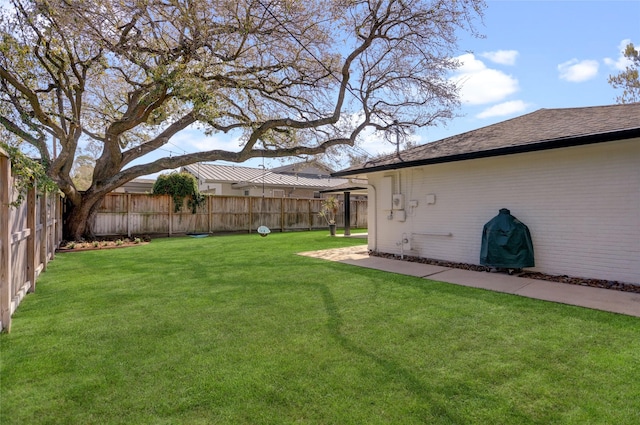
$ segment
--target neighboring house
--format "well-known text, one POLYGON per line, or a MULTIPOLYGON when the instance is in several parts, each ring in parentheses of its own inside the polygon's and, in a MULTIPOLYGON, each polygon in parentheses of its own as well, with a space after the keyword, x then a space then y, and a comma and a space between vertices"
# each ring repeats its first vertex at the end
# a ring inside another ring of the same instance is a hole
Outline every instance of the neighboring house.
POLYGON ((375 252, 399 254, 478 265, 483 226, 504 208, 528 226, 532 236, 536 266, 528 270, 549 274, 640 283, 640 103, 632 104, 560 109, 543 109, 519 117, 420 146, 367 163, 363 166, 334 173, 337 177, 367 177, 369 185, 369 248, 375 252))
POLYGON ((297 175, 302 177, 321 178, 331 178, 331 174, 335 171, 319 163, 314 161, 308 162, 301 162, 273 168, 270 171, 275 173, 293 175, 297 175))
POLYGON ((186 166, 181 169, 194 175, 198 181, 199 189, 202 193, 217 195, 246 196, 261 196, 291 198, 321 198, 320 191, 348 182, 348 180, 329 176, 332 171, 311 162, 307 167, 304 163, 277 168, 272 170, 238 166, 197 163, 192 165, 186 166))
POLYGON ((115 193, 152 193, 154 184, 156 180, 154 179, 137 178, 126 183, 113 191, 115 193))

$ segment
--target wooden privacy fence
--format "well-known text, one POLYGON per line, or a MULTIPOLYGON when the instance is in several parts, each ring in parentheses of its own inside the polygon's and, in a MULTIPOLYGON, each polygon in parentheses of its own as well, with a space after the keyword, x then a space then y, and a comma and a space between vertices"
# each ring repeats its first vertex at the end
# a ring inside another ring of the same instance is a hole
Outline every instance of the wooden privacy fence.
POLYGON ((44 194, 37 194, 35 189, 29 190, 25 200, 17 207, 9 205, 18 197, 13 186, 10 161, 6 153, 0 148, 0 330, 10 331, 12 316, 21 301, 28 292, 34 292, 37 277, 46 267, 48 262, 54 258, 54 254, 62 238, 61 201, 60 195, 56 193, 44 194))
MULTIPOLYGON (((170 235, 192 233, 255 232, 259 226, 264 225, 275 231, 307 230, 327 228, 327 224, 318 214, 321 208, 321 199, 272 198, 232 196, 205 196, 205 201, 193 214, 186 201, 179 212, 175 212, 172 198, 168 195, 158 195, 123 193, 113 193, 106 196, 93 223, 93 231, 98 236, 170 235)), ((367 228, 367 201, 353 200, 350 203, 350 223, 352 228, 367 228)), ((336 219, 338 227, 344 227, 344 206, 342 202, 336 219)))

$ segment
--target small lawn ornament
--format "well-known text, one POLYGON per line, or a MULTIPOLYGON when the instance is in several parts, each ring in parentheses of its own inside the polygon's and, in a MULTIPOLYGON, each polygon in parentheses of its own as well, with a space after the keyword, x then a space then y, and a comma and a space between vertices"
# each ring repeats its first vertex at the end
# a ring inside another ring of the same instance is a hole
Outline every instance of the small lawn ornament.
POLYGON ((262 225, 260 226, 259 226, 257 230, 258 234, 262 237, 264 237, 268 236, 269 233, 271 233, 269 228, 266 226, 262 225))
POLYGON ((258 227, 257 232, 261 237, 266 237, 271 233, 269 228, 263 224, 262 220, 263 218, 265 198, 265 178, 266 170, 264 164, 264 156, 262 159, 262 167, 263 171, 262 178, 262 197, 260 215, 260 221, 261 225, 258 227))
POLYGON ((325 219, 329 227, 331 236, 336 236, 336 217, 338 210, 339 203, 337 198, 333 196, 329 196, 322 201, 321 205, 321 209, 318 215, 325 219))

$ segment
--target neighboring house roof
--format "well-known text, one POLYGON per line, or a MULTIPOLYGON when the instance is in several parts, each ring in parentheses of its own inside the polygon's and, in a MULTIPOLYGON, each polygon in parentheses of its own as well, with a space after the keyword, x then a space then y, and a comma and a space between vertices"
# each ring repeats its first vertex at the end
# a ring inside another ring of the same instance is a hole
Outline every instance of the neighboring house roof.
POLYGON ((424 165, 542 150, 596 143, 640 137, 640 103, 560 109, 542 109, 516 118, 412 148, 393 155, 388 155, 368 162, 363 165, 346 169, 332 174, 336 176, 345 176, 424 165))
POLYGON ((203 181, 213 181, 232 182, 247 181, 262 175, 265 171, 258 168, 254 168, 238 166, 230 166, 201 163, 197 163, 183 167, 183 170, 187 171, 203 181))
POLYGON ((234 187, 241 187, 258 185, 263 183, 269 186, 291 186, 313 188, 323 188, 332 187, 343 183, 347 181, 346 179, 332 178, 315 178, 278 173, 267 171, 260 175, 248 180, 234 184, 234 187))
POLYGON ((285 165, 280 167, 272 168, 271 171, 278 173, 303 175, 310 177, 328 177, 335 171, 316 161, 308 161, 306 162, 302 162, 285 165))
POLYGON ((283 173, 278 173, 271 170, 265 170, 257 168, 209 164, 204 164, 200 163, 183 167, 183 169, 196 176, 202 181, 206 181, 225 182, 232 183, 235 188, 259 185, 264 184, 270 186, 299 187, 303 187, 311 189, 320 189, 329 188, 347 182, 347 180, 333 177, 327 175, 323 178, 309 177, 302 175, 294 175, 283 173))
POLYGON ((141 193, 152 192, 156 179, 136 178, 122 185, 119 189, 125 192, 134 193, 141 193))

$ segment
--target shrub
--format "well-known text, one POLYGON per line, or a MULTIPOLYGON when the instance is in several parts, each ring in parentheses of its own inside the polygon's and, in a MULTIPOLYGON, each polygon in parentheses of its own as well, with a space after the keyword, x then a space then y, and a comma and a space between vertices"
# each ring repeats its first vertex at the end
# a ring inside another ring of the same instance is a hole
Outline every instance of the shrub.
POLYGON ((35 160, 28 157, 16 147, 12 146, 0 141, 0 147, 8 154, 11 164, 12 175, 15 177, 14 186, 18 193, 17 199, 9 205, 16 207, 19 206, 23 201, 27 191, 35 185, 41 192, 51 192, 58 189, 57 184, 46 175, 46 164, 38 160, 35 160))
POLYGON ((324 218, 329 225, 336 224, 336 215, 338 211, 338 202, 337 198, 333 196, 329 196, 329 197, 323 200, 321 204, 321 211, 317 214, 321 217, 324 218))
POLYGON ((188 204, 194 214, 198 206, 204 202, 204 196, 199 192, 196 180, 194 176, 188 173, 183 173, 174 172, 169 174, 161 174, 157 179, 153 187, 153 194, 167 194, 172 196, 174 204, 174 212, 178 212, 182 207, 185 198, 190 197, 188 204))

